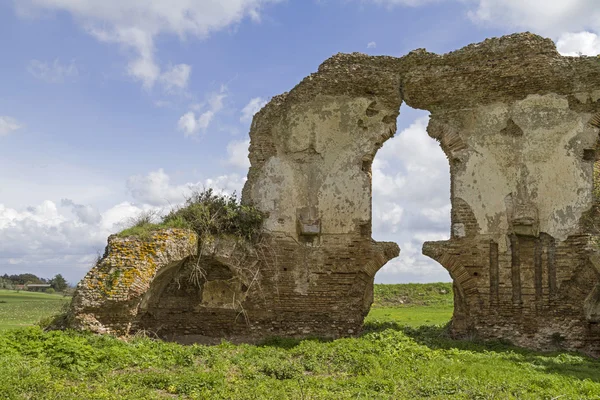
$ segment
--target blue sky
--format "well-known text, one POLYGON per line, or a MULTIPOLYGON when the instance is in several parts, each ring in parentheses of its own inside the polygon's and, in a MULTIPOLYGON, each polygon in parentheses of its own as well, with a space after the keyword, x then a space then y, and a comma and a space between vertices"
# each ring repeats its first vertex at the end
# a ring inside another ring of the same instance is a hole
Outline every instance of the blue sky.
MULTIPOLYGON (((419 47, 441 54, 492 36, 527 30, 552 38, 564 55, 600 54, 600 14, 594 0, 563 1, 547 0, 323 0, 319 1, 267 0, 186 0, 156 1, 124 0, 23 0, 0 2, 0 228, 0 274, 30 272, 49 277, 61 272, 74 283, 89 269, 96 253, 104 248, 108 234, 118 231, 127 219, 145 209, 164 209, 179 202, 190 187, 210 186, 228 191, 241 189, 247 170, 247 140, 251 117, 270 97, 289 90, 337 51, 400 56, 419 47)), ((420 254, 422 240, 444 239, 449 235, 449 181, 447 161, 436 143, 426 135, 427 113, 402 107, 397 136, 384 146, 374 164, 374 238, 399 242, 403 254, 387 265, 376 277, 381 282, 416 282, 450 280, 443 268, 420 254)))

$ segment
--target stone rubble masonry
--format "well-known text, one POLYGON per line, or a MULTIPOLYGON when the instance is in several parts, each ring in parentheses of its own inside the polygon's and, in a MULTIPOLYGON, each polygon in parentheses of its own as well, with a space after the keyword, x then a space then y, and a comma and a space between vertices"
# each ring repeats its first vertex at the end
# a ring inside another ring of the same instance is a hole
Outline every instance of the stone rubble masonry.
POLYGON ((152 293, 154 283, 164 272, 174 268, 197 253, 197 235, 191 231, 179 229, 171 229, 154 232, 148 240, 132 237, 121 238, 116 235, 110 235, 104 255, 79 284, 71 304, 72 328, 85 329, 100 333, 128 334, 138 314, 139 308, 145 296, 152 293))
POLYGON ((138 248, 160 245, 111 237, 107 255, 80 284, 74 305, 80 326, 121 332, 145 328, 165 337, 191 336, 251 340, 275 335, 297 337, 319 335, 336 337, 358 333, 371 304, 374 274, 389 260, 399 254, 398 245, 371 240, 371 165, 378 149, 396 132, 396 122, 402 103, 431 112, 427 133, 439 142, 450 163, 451 239, 423 244, 423 253, 446 267, 455 283, 455 311, 451 326, 452 335, 506 339, 523 346, 539 349, 563 348, 600 356, 600 272, 598 250, 600 218, 600 163, 597 149, 600 120, 600 60, 596 57, 560 57, 552 41, 526 32, 483 41, 441 56, 418 49, 401 58, 338 53, 289 92, 275 97, 253 118, 250 133, 250 168, 241 201, 267 213, 262 243, 254 245, 216 237, 214 249, 198 258, 196 253, 181 250, 159 264, 163 274, 155 273, 146 261, 131 260, 122 266, 115 264, 123 252, 114 245, 120 242, 138 248), (149 278, 140 278, 138 286, 108 293, 98 283, 118 269, 152 271, 149 278), (199 285, 189 283, 196 264, 205 272, 199 285))

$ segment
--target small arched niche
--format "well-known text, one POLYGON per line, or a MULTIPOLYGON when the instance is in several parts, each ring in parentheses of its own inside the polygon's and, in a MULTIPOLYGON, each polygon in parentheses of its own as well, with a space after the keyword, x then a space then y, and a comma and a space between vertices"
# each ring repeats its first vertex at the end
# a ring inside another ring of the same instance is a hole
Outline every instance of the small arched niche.
POLYGON ((193 257, 164 270, 156 277, 141 303, 138 312, 137 330, 149 331, 161 337, 176 339, 180 336, 197 335, 211 337, 226 337, 246 328, 243 318, 239 317, 248 287, 237 275, 232 267, 212 256, 204 256, 199 258, 193 257))

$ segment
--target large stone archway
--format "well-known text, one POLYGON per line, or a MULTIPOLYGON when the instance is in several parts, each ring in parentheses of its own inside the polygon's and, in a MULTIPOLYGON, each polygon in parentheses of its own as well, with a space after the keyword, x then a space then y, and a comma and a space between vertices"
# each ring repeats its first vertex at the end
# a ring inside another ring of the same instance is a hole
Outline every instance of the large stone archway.
MULTIPOLYGON (((377 151, 395 132, 401 103, 431 112, 428 134, 439 141, 449 161, 451 176, 452 232, 449 241, 424 243, 423 252, 443 265, 453 277, 456 297, 452 331, 457 336, 475 334, 483 337, 508 339, 527 347, 546 348, 557 346, 600 354, 600 269, 597 256, 598 198, 597 148, 600 119, 600 59, 560 57, 552 41, 527 33, 492 39, 441 56, 418 49, 401 58, 343 54, 332 57, 288 93, 275 97, 255 116, 250 131, 250 168, 242 200, 269 214, 264 226, 272 259, 252 261, 261 273, 257 282, 240 303, 248 324, 230 331, 247 340, 269 336, 351 335, 359 330, 371 304, 374 274, 400 251, 394 243, 378 243, 371 239, 371 163, 377 151)), ((175 333, 195 332, 187 316, 175 333)))
MULTIPOLYGON (((597 247, 594 243, 597 222, 594 176, 600 107, 600 59, 560 57, 552 41, 530 34, 519 34, 485 41, 442 56, 418 50, 400 58, 344 54, 335 55, 289 93, 276 97, 253 119, 250 154, 252 164, 243 199, 271 213, 266 227, 275 235, 312 244, 307 251, 317 259, 333 247, 329 242, 370 240, 370 164, 377 149, 395 132, 395 121, 402 103, 431 112, 428 134, 438 140, 449 160, 451 173, 452 233, 449 241, 424 243, 423 253, 443 264, 454 280, 456 303, 452 327, 453 334, 508 339, 525 346, 548 349, 556 344, 598 353, 600 346, 597 287, 600 271, 589 259, 597 247), (319 221, 321 236, 307 236, 301 229, 307 221, 319 221)), ((351 258, 354 272, 362 270, 368 259, 351 258)), ((309 276, 328 263, 318 262, 309 276)), ((370 280, 380 264, 366 274, 370 280)))

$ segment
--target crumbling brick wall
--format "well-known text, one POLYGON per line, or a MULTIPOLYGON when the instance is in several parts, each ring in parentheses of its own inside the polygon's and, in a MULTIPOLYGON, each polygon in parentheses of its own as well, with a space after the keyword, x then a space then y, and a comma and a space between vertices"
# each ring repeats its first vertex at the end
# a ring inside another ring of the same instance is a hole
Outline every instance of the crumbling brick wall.
MULTIPOLYGON (((600 59, 593 57, 572 58, 559 56, 552 41, 527 33, 492 39, 440 56, 420 49, 400 58, 345 54, 334 55, 288 93, 274 97, 254 118, 250 133, 250 168, 242 200, 267 213, 261 252, 254 251, 240 263, 232 246, 223 244, 220 250, 200 260, 211 272, 197 288, 177 284, 196 260, 192 254, 182 258, 177 268, 149 283, 148 299, 137 302, 133 328, 158 330, 167 335, 201 335, 211 337, 259 338, 274 335, 295 336, 318 335, 339 336, 358 332, 371 303, 374 274, 400 251, 394 243, 375 243, 371 238, 371 164, 378 149, 394 134, 401 103, 432 112, 427 133, 439 141, 449 161, 451 180, 452 225, 450 241, 425 243, 423 251, 448 269, 454 281, 456 306, 451 331, 457 336, 474 334, 490 338, 504 338, 532 348, 562 347, 600 354, 600 271, 597 254, 599 180, 594 178, 600 121, 600 59), (256 272, 250 283, 243 274, 249 267, 256 272)), ((80 297, 97 296, 79 287, 80 297)), ((94 280, 94 270, 86 280, 94 280)))

